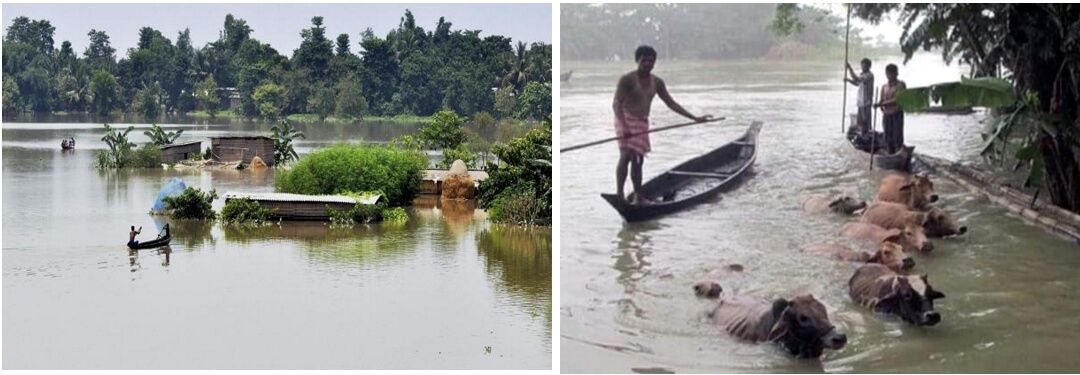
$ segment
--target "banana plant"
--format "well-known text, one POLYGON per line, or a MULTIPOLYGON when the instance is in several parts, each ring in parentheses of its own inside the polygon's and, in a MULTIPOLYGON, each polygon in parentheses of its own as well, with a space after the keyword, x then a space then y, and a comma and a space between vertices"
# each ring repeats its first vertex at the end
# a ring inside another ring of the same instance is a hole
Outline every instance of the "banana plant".
POLYGON ((276 125, 272 126, 271 130, 275 145, 275 164, 288 162, 298 160, 298 155, 293 147, 292 142, 295 138, 306 138, 305 134, 297 130, 286 120, 282 120, 276 125))
POLYGON ((182 129, 175 132, 170 132, 166 133, 159 125, 153 123, 151 130, 143 132, 151 141, 155 145, 159 146, 171 144, 183 133, 182 129))

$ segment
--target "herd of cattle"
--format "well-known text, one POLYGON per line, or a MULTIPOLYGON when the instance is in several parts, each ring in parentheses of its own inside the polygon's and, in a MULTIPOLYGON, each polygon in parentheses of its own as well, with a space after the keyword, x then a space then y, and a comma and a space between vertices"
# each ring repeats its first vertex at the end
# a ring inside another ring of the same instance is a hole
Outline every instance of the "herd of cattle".
MULTIPOLYGON (((946 297, 930 285, 926 276, 908 273, 916 265, 908 253, 929 253, 934 247, 929 237, 941 237, 965 234, 968 229, 939 207, 929 205, 939 200, 927 175, 892 173, 882 179, 874 203, 870 204, 846 196, 834 197, 811 196, 801 202, 804 211, 859 216, 858 221, 845 224, 840 231, 841 235, 864 243, 877 251, 870 253, 835 244, 819 244, 804 246, 801 251, 832 257, 839 260, 863 262, 849 280, 849 294, 854 302, 876 312, 896 316, 906 322, 921 326, 933 326, 941 321, 941 315, 934 310, 933 300, 946 297)), ((824 305, 808 293, 789 299, 780 298, 772 302, 744 296, 722 296, 722 288, 716 280, 708 279, 695 283, 694 290, 698 296, 719 300, 709 315, 713 322, 735 337, 753 342, 772 341, 798 357, 818 358, 826 348, 836 350, 847 343, 846 335, 837 331, 829 319, 824 305)))

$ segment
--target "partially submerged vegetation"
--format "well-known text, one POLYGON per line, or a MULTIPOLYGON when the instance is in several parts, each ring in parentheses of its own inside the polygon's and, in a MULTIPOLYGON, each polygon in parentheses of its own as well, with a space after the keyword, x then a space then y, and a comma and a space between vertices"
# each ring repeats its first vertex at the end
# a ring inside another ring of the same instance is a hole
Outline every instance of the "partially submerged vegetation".
POLYGON ((491 219, 496 222, 524 225, 550 225, 552 216, 551 205, 552 172, 551 167, 551 132, 548 126, 541 129, 530 130, 525 137, 514 139, 507 144, 494 146, 493 151, 501 161, 497 164, 489 164, 487 170, 489 178, 480 182, 478 200, 481 207, 489 210, 491 219))
POLYGON ((153 144, 147 144, 140 148, 128 140, 128 135, 135 127, 130 125, 124 132, 113 128, 108 124, 104 124, 106 134, 101 140, 106 143, 107 148, 96 152, 96 166, 103 169, 142 168, 156 167, 160 165, 161 150, 153 144))
POLYGON ((269 209, 261 206, 259 202, 248 198, 229 199, 221 210, 220 217, 223 222, 230 223, 250 223, 259 224, 269 222, 274 214, 276 213, 277 209, 269 209))
POLYGON ((379 190, 383 192, 390 206, 398 206, 407 204, 418 194, 420 183, 427 165, 426 156, 416 151, 400 149, 392 145, 356 145, 340 144, 312 152, 301 159, 290 169, 279 169, 275 176, 275 188, 277 192, 314 195, 341 194, 350 192, 379 190))
POLYGON ((165 205, 166 211, 170 212, 170 217, 174 219, 182 219, 213 220, 216 216, 211 203, 218 198, 215 188, 206 193, 197 188, 188 187, 179 196, 169 196, 162 199, 165 205))

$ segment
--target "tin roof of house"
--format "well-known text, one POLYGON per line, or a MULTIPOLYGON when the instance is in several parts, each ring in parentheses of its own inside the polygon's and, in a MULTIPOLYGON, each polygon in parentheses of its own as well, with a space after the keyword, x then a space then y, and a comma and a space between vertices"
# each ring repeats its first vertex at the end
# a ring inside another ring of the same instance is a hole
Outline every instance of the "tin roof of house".
POLYGON ((367 205, 376 203, 382 196, 376 195, 367 196, 362 199, 339 195, 308 195, 284 193, 255 193, 229 192, 222 195, 226 199, 241 199, 245 198, 254 200, 265 201, 294 202, 331 203, 342 203, 353 204, 358 203, 367 205))
POLYGON ((212 139, 259 139, 272 140, 272 138, 265 136, 219 136, 217 137, 209 137, 212 139))
POLYGON ((163 150, 175 147, 185 146, 193 144, 199 144, 202 142, 200 141, 189 141, 191 142, 169 144, 160 146, 158 147, 163 150))

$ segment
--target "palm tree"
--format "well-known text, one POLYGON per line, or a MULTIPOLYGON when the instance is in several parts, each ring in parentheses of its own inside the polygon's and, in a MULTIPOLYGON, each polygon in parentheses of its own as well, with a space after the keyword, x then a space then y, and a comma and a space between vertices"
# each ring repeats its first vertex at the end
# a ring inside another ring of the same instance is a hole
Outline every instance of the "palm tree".
POLYGON ((528 81, 528 75, 530 62, 529 55, 526 43, 518 41, 516 48, 516 52, 515 56, 512 60, 510 70, 503 80, 504 86, 512 86, 515 93, 520 93, 528 81))

